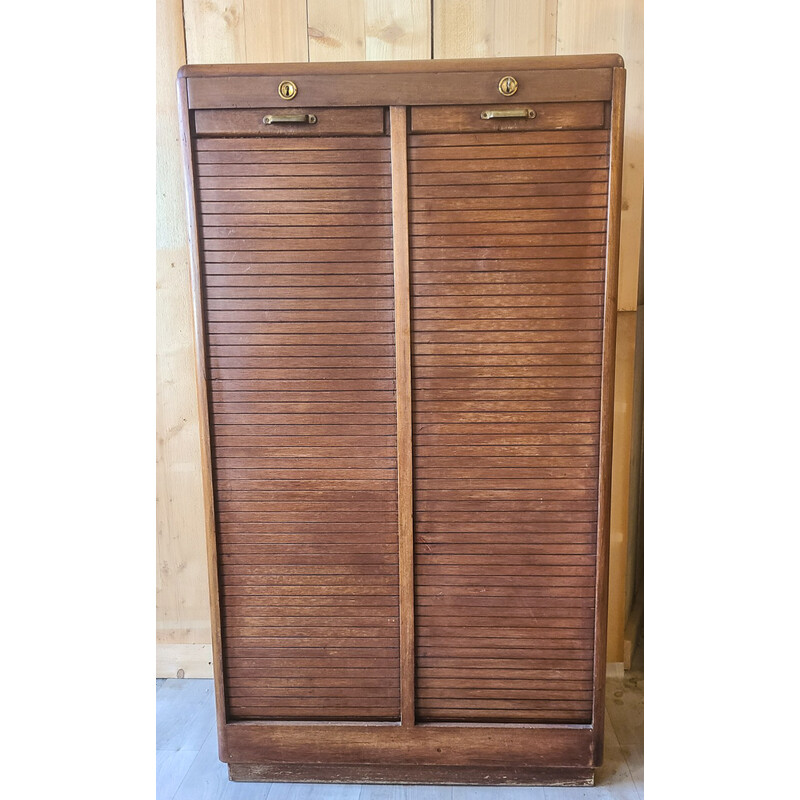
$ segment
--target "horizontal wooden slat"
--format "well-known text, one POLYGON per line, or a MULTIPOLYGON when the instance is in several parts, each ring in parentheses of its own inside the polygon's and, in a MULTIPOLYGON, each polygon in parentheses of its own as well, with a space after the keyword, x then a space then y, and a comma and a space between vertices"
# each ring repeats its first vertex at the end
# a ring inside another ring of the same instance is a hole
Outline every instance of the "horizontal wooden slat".
MULTIPOLYGON (((525 143, 508 144, 508 131, 501 137, 494 137, 492 144, 467 145, 453 144, 412 146, 409 156, 409 161, 416 164, 424 161, 439 160, 451 160, 459 162, 468 159, 526 159, 542 157, 609 155, 609 145, 605 136, 593 137, 586 141, 564 142, 545 141, 545 139, 554 139, 554 134, 540 138, 528 137, 529 141, 525 143)), ((427 142, 432 137, 424 137, 427 142)))
POLYGON ((604 256, 604 246, 597 244, 590 244, 572 245, 567 242, 562 243, 544 243, 537 246, 519 246, 497 245, 490 248, 458 246, 442 247, 421 246, 415 249, 420 260, 453 259, 479 259, 490 254, 492 258, 527 259, 553 259, 600 258, 604 256))
MULTIPOLYGON (((251 163, 240 161, 236 163, 202 163, 197 165, 197 175, 199 180, 208 177, 253 177, 270 179, 279 186, 292 186, 298 178, 325 178, 330 177, 337 179, 342 176, 388 176, 388 164, 380 162, 366 161, 339 161, 328 163, 283 163, 277 164, 264 160, 251 163)), ((554 169, 590 169, 595 167, 593 160, 601 157, 570 158, 554 160, 554 169)), ((496 168, 503 168, 500 163, 496 168)))
POLYGON ((201 138, 194 143, 197 153, 228 151, 282 153, 305 153, 305 151, 319 151, 334 150, 343 153, 370 151, 384 151, 388 156, 389 148, 388 139, 384 137, 336 136, 337 137, 291 138, 286 139, 276 138, 251 138, 247 137, 213 138, 201 138))
POLYGON ((414 383, 417 669, 419 718, 429 721, 533 722, 587 720, 591 717, 600 377, 608 145, 606 133, 547 132, 543 134, 503 132, 411 136, 411 217, 414 383), (513 685, 496 686, 498 672, 513 676, 513 685), (558 690, 558 679, 566 674, 573 680, 558 690), (550 682, 542 686, 540 676, 550 668, 550 682))
POLYGON ((300 252, 285 249, 276 251, 262 250, 257 252, 232 250, 228 251, 206 251, 205 256, 207 263, 228 263, 232 262, 292 265, 296 263, 353 263, 357 262, 380 263, 390 263, 390 251, 385 249, 356 249, 349 251, 304 251, 300 252))
POLYGON ((409 135, 410 158, 422 158, 420 151, 424 149, 444 147, 486 146, 490 149, 502 146, 533 146, 541 144, 566 144, 592 142, 609 142, 609 134, 608 130, 586 130, 584 131, 528 131, 516 132, 504 131, 499 136, 496 132, 427 134, 419 135, 415 134, 409 135))
MULTIPOLYGON (((461 172, 450 170, 443 170, 439 172, 409 174, 409 187, 411 191, 422 186, 482 186, 494 184, 504 187, 515 184, 526 184, 551 183, 556 184, 592 182, 606 182, 609 176, 606 169, 561 166, 557 169, 527 170, 517 170, 512 169, 481 172, 461 172)), ((324 180, 347 180, 344 178, 332 178, 324 180)))
POLYGON ((607 169, 608 158, 604 155, 566 155, 549 157, 537 154, 530 157, 518 156, 512 160, 502 155, 488 152, 480 158, 460 158, 455 161, 451 158, 435 159, 410 159, 409 164, 409 175, 428 173, 481 173, 472 177, 482 180, 487 173, 508 172, 510 167, 515 171, 607 169))
MULTIPOLYGON (((198 175, 197 183, 201 191, 208 189, 272 189, 286 192, 300 190, 317 190, 326 189, 331 190, 328 196, 336 200, 339 190, 356 189, 372 189, 389 188, 389 177, 383 174, 367 175, 355 175, 345 174, 329 176, 295 176, 267 177, 255 175, 244 174, 198 175)), ((200 207, 202 212, 215 210, 219 213, 223 213, 223 209, 208 206, 209 201, 200 195, 200 207)), ((304 195, 298 194, 293 198, 297 201, 304 199, 304 195)))
MULTIPOLYGON (((605 219, 549 220, 524 221, 520 219, 522 215, 507 212, 501 213, 495 220, 488 222, 480 222, 473 219, 467 222, 411 222, 411 232, 418 240, 420 246, 434 246, 431 240, 440 235, 449 236, 458 233, 471 237, 478 236, 488 238, 490 245, 494 238, 503 239, 511 235, 525 235, 541 233, 566 234, 596 233, 605 231, 605 219)), ((584 211, 591 212, 595 209, 586 209, 584 211)))
POLYGON ((602 195, 583 195, 550 198, 525 196, 515 197, 469 198, 459 201, 458 208, 452 208, 447 198, 417 198, 409 216, 412 225, 426 224, 457 223, 512 222, 519 221, 521 217, 542 222, 553 220, 605 220, 606 214, 602 195))
MULTIPOLYGON (((396 719, 399 713, 396 451, 392 244, 387 148, 374 139, 317 137, 312 139, 201 139, 197 166, 205 283, 206 331, 219 573, 222 602, 227 709, 230 719, 396 719)), ((230 133, 236 126, 261 125, 252 112, 198 114, 202 126, 212 115, 230 133)), ((339 110, 342 125, 354 125, 358 118, 339 110)), ((383 110, 365 109, 383 126, 383 110)))
MULTIPOLYGON (((350 225, 340 226, 317 226, 313 225, 285 226, 274 224, 260 226, 249 221, 245 224, 229 225, 214 225, 208 224, 202 229, 204 240, 217 239, 229 241, 239 239, 255 240, 262 239, 269 239, 270 249, 281 249, 281 242, 285 240, 297 240, 297 247, 302 247, 305 239, 317 243, 317 247, 333 249, 347 249, 355 247, 380 248, 386 241, 386 237, 391 234, 391 227, 386 225, 357 225, 354 218, 350 225), (341 247, 339 240, 347 241, 347 248, 341 247), (319 242, 319 238, 326 239, 324 243, 319 242)), ((377 277, 382 273, 375 273, 377 277)))
POLYGON ((558 208, 605 207, 608 185, 604 176, 593 181, 571 181, 562 173, 557 182, 502 182, 480 184, 480 191, 473 193, 467 199, 462 199, 465 192, 463 185, 429 184, 416 186, 410 208, 417 211, 429 204, 438 210, 455 211, 462 208, 531 208, 558 208), (521 198, 525 200, 525 204, 520 203, 521 198), (456 198, 458 203, 452 204, 456 198))
POLYGON ((322 108, 298 107, 284 107, 260 107, 243 109, 197 110, 193 113, 195 132, 198 137, 210 136, 295 137, 327 137, 333 135, 359 135, 350 152, 356 152, 357 143, 361 137, 382 135, 384 131, 384 110, 379 107, 322 108), (288 123, 265 124, 263 120, 266 115, 283 115, 288 114, 315 115, 315 123, 288 123))
POLYGON ((526 105, 519 105, 515 96, 510 105, 503 104, 503 108, 535 112, 535 116, 530 117, 526 114, 520 118, 482 119, 481 115, 487 106, 452 105, 446 106, 417 106, 411 109, 411 133, 437 133, 500 131, 506 133, 523 131, 593 129, 603 128, 604 122, 604 104, 600 102, 564 103, 530 102, 526 105))
POLYGON ((390 205, 382 198, 386 194, 380 189, 310 189, 304 190, 256 188, 213 188, 209 187, 203 189, 204 202, 202 220, 205 225, 256 225, 271 224, 275 214, 306 214, 323 215, 331 213, 376 215, 390 212, 390 205))
MULTIPOLYGON (((237 148, 219 149, 198 149, 195 160, 199 164, 236 164, 245 163, 250 164, 263 163, 272 165, 285 164, 299 165, 304 164, 320 165, 327 163, 366 163, 389 162, 390 158, 389 150, 385 148, 361 148, 362 140, 356 140, 355 147, 330 147, 326 146, 314 149, 306 147, 289 149, 272 147, 266 148, 253 147, 252 141, 248 139, 237 148)), ((553 155, 570 154, 582 155, 595 154, 594 150, 589 151, 579 150, 574 153, 557 151, 553 155)), ((599 145, 577 145, 578 148, 597 147, 599 145)), ((336 139, 336 143, 342 140, 336 139)))

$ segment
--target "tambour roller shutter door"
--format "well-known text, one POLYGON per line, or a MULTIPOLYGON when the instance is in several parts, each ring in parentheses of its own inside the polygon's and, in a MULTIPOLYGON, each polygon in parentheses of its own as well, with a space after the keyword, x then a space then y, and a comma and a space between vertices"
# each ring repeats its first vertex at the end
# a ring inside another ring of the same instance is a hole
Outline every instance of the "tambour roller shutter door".
POLYGON ((233 779, 298 782, 588 785, 602 759, 611 428, 624 69, 618 55, 431 62, 190 66, 178 75, 190 229, 219 747, 233 779))
MULTIPOLYGON (((196 140, 196 173, 207 331, 210 424, 216 488, 216 517, 225 694, 229 719, 305 719, 392 720, 399 716, 396 461, 392 247, 388 138, 384 136, 298 136, 277 132, 270 137, 210 136, 196 140)), ((248 121, 229 113, 221 118, 198 114, 198 130, 247 132, 248 121)), ((319 114, 323 132, 331 115, 319 114)))
POLYGON ((414 435, 417 710, 420 720, 589 723, 592 715, 601 379, 609 143, 607 129, 416 134, 410 137, 409 164, 414 435))

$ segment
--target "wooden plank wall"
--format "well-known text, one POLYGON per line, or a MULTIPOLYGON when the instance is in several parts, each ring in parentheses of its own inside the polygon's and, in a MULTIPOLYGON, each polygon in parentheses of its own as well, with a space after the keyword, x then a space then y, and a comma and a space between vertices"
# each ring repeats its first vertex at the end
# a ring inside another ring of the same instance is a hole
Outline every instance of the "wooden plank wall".
POLYGON ((197 405, 195 390, 186 223, 175 97, 175 75, 180 64, 452 58, 620 52, 628 68, 622 217, 610 564, 609 661, 622 662, 625 623, 632 600, 627 580, 631 479, 637 477, 638 455, 631 450, 637 320, 642 216, 643 102, 643 0, 159 0, 157 7, 157 314, 157 529, 158 587, 157 606, 157 674, 161 677, 211 677, 211 665, 197 405))

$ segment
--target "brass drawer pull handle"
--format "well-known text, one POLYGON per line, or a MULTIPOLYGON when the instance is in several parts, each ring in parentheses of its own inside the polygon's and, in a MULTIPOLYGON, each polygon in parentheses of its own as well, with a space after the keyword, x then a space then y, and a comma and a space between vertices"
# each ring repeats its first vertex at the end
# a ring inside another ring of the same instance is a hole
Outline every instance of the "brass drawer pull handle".
POLYGON ((316 115, 312 114, 278 114, 274 115, 265 115, 262 121, 264 125, 282 123, 301 123, 314 124, 318 121, 316 115))
POLYGON ((531 119, 535 118, 536 114, 535 110, 531 109, 499 109, 495 110, 486 110, 482 111, 480 117, 485 120, 504 118, 527 118, 531 119))

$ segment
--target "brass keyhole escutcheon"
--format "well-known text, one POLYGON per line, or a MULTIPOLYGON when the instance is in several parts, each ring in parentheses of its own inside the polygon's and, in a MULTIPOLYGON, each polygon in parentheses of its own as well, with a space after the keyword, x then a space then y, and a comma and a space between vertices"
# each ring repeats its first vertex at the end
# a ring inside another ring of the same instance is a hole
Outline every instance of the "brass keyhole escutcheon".
POLYGON ((518 82, 513 76, 504 76, 499 80, 498 88, 501 94, 505 96, 510 96, 516 93, 518 86, 518 82))
POLYGON ((278 92, 281 97, 286 100, 293 99, 297 93, 297 87, 295 83, 286 79, 280 83, 278 88, 278 92))

